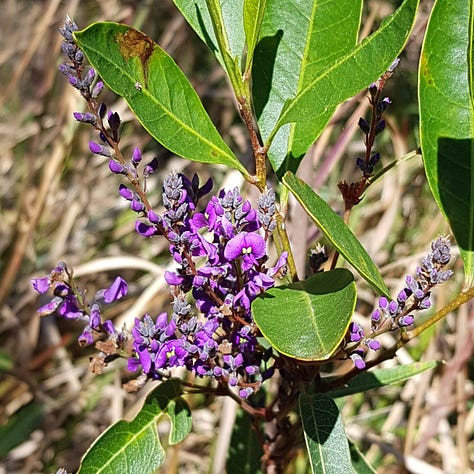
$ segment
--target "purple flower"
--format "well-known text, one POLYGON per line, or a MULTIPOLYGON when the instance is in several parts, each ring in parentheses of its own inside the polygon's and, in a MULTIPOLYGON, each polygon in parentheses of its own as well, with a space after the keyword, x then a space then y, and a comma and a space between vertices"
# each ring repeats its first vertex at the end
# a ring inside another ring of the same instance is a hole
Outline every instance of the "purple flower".
POLYGON ((120 299, 127 294, 128 290, 128 286, 126 281, 122 277, 118 276, 116 278, 110 287, 103 291, 102 295, 105 303, 111 303, 120 299))
POLYGON ((231 261, 242 258, 242 270, 246 271, 255 266, 258 266, 258 260, 264 256, 266 252, 266 247, 264 239, 259 235, 254 233, 242 232, 231 239, 227 244, 224 251, 224 257, 231 261))

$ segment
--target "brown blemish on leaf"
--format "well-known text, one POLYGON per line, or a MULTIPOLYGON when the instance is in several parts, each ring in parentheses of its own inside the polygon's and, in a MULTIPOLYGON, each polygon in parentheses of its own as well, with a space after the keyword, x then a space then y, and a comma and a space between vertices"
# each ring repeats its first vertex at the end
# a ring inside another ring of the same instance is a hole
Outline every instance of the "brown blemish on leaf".
POLYGON ((127 60, 131 58, 137 57, 140 59, 142 67, 145 86, 147 87, 148 83, 148 63, 155 46, 154 42, 146 35, 134 29, 131 28, 124 33, 119 33, 116 38, 117 42, 119 46, 121 55, 127 60))

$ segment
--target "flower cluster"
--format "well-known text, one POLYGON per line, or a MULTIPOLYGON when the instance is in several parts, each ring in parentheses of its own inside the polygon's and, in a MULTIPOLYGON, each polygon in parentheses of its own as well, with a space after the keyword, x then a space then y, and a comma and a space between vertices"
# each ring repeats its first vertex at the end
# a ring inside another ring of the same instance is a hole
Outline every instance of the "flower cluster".
POLYGON ((247 397, 259 388, 263 379, 272 373, 263 367, 268 355, 257 343, 258 331, 254 325, 251 313, 251 302, 261 293, 274 285, 274 278, 285 268, 286 254, 282 255, 274 267, 268 268, 264 265, 267 259, 266 242, 260 230, 268 237, 274 227, 274 192, 269 190, 260 200, 258 211, 252 208, 250 202, 243 199, 237 188, 230 191, 223 191, 210 199, 203 212, 197 212, 196 206, 200 198, 209 192, 213 183, 209 180, 200 188, 197 176, 190 180, 181 174, 172 173, 163 180, 163 202, 165 210, 162 217, 151 211, 146 214, 147 222, 137 222, 136 231, 144 236, 163 235, 170 243, 169 251, 177 265, 175 272, 166 272, 165 279, 173 290, 173 313, 170 321, 164 313, 157 318, 156 323, 148 316, 142 321, 137 319, 132 333, 137 357, 129 361, 130 370, 140 366, 151 378, 159 378, 161 369, 183 365, 200 376, 209 376, 230 387, 238 386, 240 397, 247 397), (200 313, 194 315, 185 296, 190 292, 200 313))
POLYGON ((417 267, 415 277, 408 275, 405 279, 406 286, 398 293, 396 300, 389 301, 385 296, 379 299, 378 307, 373 312, 371 316, 371 333, 367 338, 359 323, 352 322, 349 328, 348 338, 350 343, 354 343, 358 345, 357 349, 352 351, 349 355, 357 368, 361 369, 365 368, 364 356, 366 352, 358 346, 363 343, 368 349, 377 350, 382 346, 375 338, 382 333, 412 326, 415 320, 413 312, 419 310, 428 309, 431 305, 431 288, 448 280, 454 273, 450 270, 442 270, 450 260, 450 241, 445 237, 438 237, 431 245, 431 250, 426 257, 421 260, 421 265, 417 267))
POLYGON ((198 201, 212 189, 211 179, 200 188, 197 176, 190 180, 181 174, 172 173, 164 179, 163 190, 164 211, 162 215, 140 208, 135 211, 147 221, 137 221, 136 231, 143 236, 162 235, 169 241, 169 250, 177 266, 175 272, 166 272, 165 279, 172 289, 173 309, 171 317, 162 312, 154 321, 148 313, 141 319, 136 318, 130 337, 116 330, 111 321, 101 322, 99 303, 110 303, 126 295, 126 283, 119 276, 109 289, 99 291, 91 304, 87 304, 64 264, 60 264, 46 277, 33 280, 34 289, 43 294, 51 288, 55 297, 38 311, 43 315, 55 313, 66 318, 83 320, 88 324, 78 340, 82 344, 92 344, 95 340, 113 336, 122 338, 116 345, 123 348, 123 341, 130 340, 133 344, 133 351, 128 361, 128 368, 132 371, 139 369, 149 378, 160 379, 164 370, 174 367, 184 367, 202 377, 207 376, 214 378, 222 385, 236 387, 240 396, 245 399, 259 388, 263 380, 273 374, 273 368, 266 365, 271 355, 258 344, 259 332, 253 322, 250 303, 260 294, 274 285, 274 279, 285 272, 286 253, 282 254, 274 267, 266 268, 267 255, 266 242, 275 226, 275 194, 270 190, 263 194, 258 203, 258 211, 248 201, 243 199, 237 188, 230 191, 222 191, 211 198, 203 212, 197 212, 198 201), (186 296, 191 293, 198 311, 194 314, 186 296))
POLYGON ((117 277, 109 288, 98 290, 91 302, 86 301, 84 293, 76 285, 72 275, 65 263, 61 262, 45 277, 34 279, 32 281, 33 288, 40 294, 44 294, 51 290, 54 297, 46 304, 39 308, 38 312, 42 317, 54 313, 67 319, 85 321, 86 326, 78 340, 80 345, 84 346, 93 344, 96 340, 116 339, 120 345, 125 336, 118 332, 110 320, 102 321, 101 316, 101 306, 115 302, 127 294, 128 288, 127 284, 121 277, 117 277))
POLYGON ((361 117, 358 122, 358 126, 363 132, 365 137, 364 141, 366 149, 366 153, 364 158, 358 157, 356 160, 357 167, 362 171, 364 178, 369 178, 373 173, 375 165, 380 161, 380 153, 372 153, 375 137, 381 133, 385 129, 386 123, 383 117, 384 112, 386 111, 391 103, 391 99, 387 97, 381 98, 381 93, 386 81, 392 76, 395 68, 399 62, 398 57, 390 67, 378 81, 370 85, 368 89, 370 95, 369 99, 372 109, 372 114, 370 122, 361 117))

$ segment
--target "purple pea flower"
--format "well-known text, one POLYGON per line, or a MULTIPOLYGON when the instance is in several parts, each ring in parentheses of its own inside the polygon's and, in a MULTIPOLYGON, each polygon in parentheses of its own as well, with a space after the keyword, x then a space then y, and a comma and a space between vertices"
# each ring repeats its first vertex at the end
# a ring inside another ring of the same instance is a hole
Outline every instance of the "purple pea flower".
POLYGON ((258 260, 264 256, 266 252, 266 247, 264 239, 259 234, 243 232, 229 240, 224 250, 224 257, 228 260, 232 261, 242 257, 242 270, 246 271, 255 266, 258 266, 258 260))

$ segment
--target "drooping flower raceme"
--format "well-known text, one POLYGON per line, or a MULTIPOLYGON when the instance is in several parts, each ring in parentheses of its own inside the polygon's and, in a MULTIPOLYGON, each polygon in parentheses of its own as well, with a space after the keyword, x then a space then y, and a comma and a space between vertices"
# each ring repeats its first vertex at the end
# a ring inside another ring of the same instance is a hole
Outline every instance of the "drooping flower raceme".
POLYGON ((348 342, 357 343, 358 347, 350 352, 349 356, 357 368, 361 369, 365 368, 365 351, 360 346, 361 344, 372 350, 378 350, 381 346, 376 337, 384 332, 391 331, 412 326, 415 321, 414 311, 428 309, 431 305, 430 295, 433 287, 446 281, 454 274, 451 270, 443 270, 449 262, 451 257, 451 251, 449 239, 445 237, 438 237, 431 245, 431 251, 421 261, 421 265, 417 267, 415 277, 407 275, 405 279, 406 286, 398 293, 396 300, 388 300, 385 296, 380 297, 378 306, 371 315, 371 334, 366 338, 363 328, 357 323, 353 322, 349 327, 348 342))

